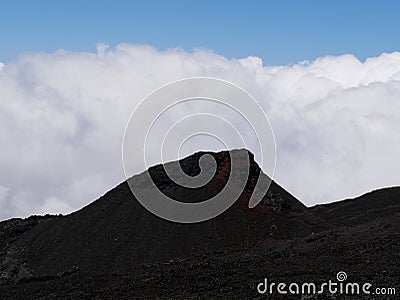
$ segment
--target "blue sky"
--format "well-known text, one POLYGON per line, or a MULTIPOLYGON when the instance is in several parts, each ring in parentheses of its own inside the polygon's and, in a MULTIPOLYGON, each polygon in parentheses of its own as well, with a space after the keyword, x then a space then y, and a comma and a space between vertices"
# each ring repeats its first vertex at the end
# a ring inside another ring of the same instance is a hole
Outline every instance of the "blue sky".
POLYGON ((17 1, 1 2, 0 35, 0 60, 7 63, 21 53, 36 51, 45 51, 50 52, 60 49, 75 51, 95 51, 97 43, 104 42, 112 46, 122 42, 127 43, 149 44, 160 49, 179 47, 189 51, 195 48, 206 48, 230 58, 246 57, 252 55, 261 57, 266 65, 293 63, 326 55, 355 54, 360 60, 386 52, 399 51, 400 37, 398 30, 400 26, 400 1, 245 1, 152 1, 17 1))

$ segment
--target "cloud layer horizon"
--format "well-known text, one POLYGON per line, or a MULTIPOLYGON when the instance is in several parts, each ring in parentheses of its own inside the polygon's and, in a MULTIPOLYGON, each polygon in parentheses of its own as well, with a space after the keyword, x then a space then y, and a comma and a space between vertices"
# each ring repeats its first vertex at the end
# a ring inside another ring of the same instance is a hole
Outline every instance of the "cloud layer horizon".
MULTIPOLYGON (((220 78, 236 84, 254 96, 268 116, 275 134, 277 150, 277 165, 274 179, 307 205, 330 202, 359 195, 376 188, 400 184, 398 177, 400 142, 398 131, 400 127, 400 52, 387 53, 361 61, 352 55, 328 56, 287 66, 267 66, 260 58, 252 56, 240 59, 228 59, 205 49, 188 52, 178 49, 162 51, 143 45, 121 44, 111 49, 101 43, 96 53, 61 51, 50 53, 27 53, 6 64, 0 63, 0 141, 2 148, 0 159, 0 220, 12 217, 25 217, 32 214, 69 213, 91 202, 125 179, 121 161, 121 144, 126 124, 133 109, 146 95, 164 84, 184 78, 202 76, 220 78)), ((215 150, 211 144, 195 150, 215 150)))

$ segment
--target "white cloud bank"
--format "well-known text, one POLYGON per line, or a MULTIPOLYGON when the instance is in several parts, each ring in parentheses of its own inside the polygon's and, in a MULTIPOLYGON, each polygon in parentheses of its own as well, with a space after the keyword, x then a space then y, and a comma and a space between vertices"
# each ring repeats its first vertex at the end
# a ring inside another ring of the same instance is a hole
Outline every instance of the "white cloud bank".
POLYGON ((0 219, 37 213, 66 213, 79 208, 95 199, 124 179, 121 160, 121 144, 124 128, 131 112, 142 98, 156 88, 171 81, 194 76, 209 76, 224 79, 237 84, 253 94, 268 114, 274 130, 277 143, 277 166, 275 179, 307 205, 355 196, 375 188, 400 184, 398 173, 400 165, 400 52, 385 54, 361 62, 351 55, 321 57, 314 61, 287 66, 264 66, 258 57, 230 60, 210 52, 201 50, 190 53, 179 50, 160 51, 147 46, 121 44, 113 50, 101 45, 97 54, 60 51, 51 54, 37 53, 23 55, 10 63, 0 65, 0 219))

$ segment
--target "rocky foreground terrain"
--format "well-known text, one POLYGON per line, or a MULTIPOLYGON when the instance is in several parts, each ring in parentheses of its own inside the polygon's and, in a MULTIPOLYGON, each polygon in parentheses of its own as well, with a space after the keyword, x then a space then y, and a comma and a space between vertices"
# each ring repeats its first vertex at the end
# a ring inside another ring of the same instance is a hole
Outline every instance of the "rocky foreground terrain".
MULTIPOLYGON (((66 216, 33 216, 26 219, 11 219, 0 223, 0 299, 176 299, 397 299, 400 288, 400 188, 396 187, 377 190, 356 198, 308 208, 273 181, 260 203, 253 209, 248 209, 248 202, 254 190, 254 183, 259 176, 265 176, 255 162, 251 153, 247 153, 251 168, 242 196, 224 213, 211 220, 195 224, 182 224, 166 221, 153 215, 140 205, 131 192, 126 181, 81 210, 66 216), (377 288, 394 288, 398 295, 334 295, 326 291, 321 295, 298 295, 260 294, 256 287, 266 278, 271 282, 297 283, 312 282, 319 284, 330 280, 338 282, 336 278, 338 272, 346 272, 348 282, 371 283, 373 292, 377 288)), ((166 175, 162 165, 147 170, 163 192, 181 202, 200 202, 220 192, 230 175, 236 180, 244 180, 239 174, 230 174, 230 152, 211 153, 217 162, 217 170, 213 179, 205 186, 195 190, 176 186, 166 175)), ((186 174, 193 176, 199 173, 199 158, 205 153, 199 152, 179 162, 186 174)), ((145 185, 140 174, 130 179, 145 185)))

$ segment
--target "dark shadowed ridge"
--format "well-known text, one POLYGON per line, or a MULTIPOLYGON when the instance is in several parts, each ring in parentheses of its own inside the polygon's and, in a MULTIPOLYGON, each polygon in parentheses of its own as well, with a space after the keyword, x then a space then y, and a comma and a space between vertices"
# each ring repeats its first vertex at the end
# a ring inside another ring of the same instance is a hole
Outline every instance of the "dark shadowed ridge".
POLYGON ((400 214, 400 187, 390 187, 372 191, 356 198, 325 204, 317 205, 309 209, 315 214, 319 216, 329 223, 335 226, 347 226, 356 225, 390 217, 391 216, 400 214))

